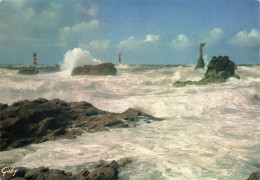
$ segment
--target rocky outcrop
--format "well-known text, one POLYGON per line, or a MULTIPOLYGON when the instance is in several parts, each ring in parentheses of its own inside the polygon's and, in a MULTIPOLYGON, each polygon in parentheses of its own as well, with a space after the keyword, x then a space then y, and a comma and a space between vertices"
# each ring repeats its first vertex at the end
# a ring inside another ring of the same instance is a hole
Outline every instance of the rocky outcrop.
POLYGON ((239 76, 235 75, 235 64, 233 61, 229 60, 229 57, 227 56, 223 56, 225 57, 219 56, 218 58, 214 56, 211 60, 208 65, 208 68, 205 74, 204 75, 203 79, 199 81, 200 84, 215 83, 219 83, 226 82, 226 81, 228 78, 233 76, 237 77, 239 76))
POLYGON ((256 171, 258 172, 254 172, 246 179, 249 180, 260 180, 260 171, 256 171))
POLYGON ((19 70, 18 74, 30 75, 34 75, 39 73, 39 71, 33 67, 31 68, 23 69, 19 70))
POLYGON ((173 85, 177 87, 182 87, 188 85, 205 85, 209 83, 221 83, 226 82, 226 81, 228 78, 233 76, 234 77, 239 78, 239 76, 235 74, 235 64, 233 61, 229 60, 229 57, 227 56, 221 57, 223 56, 215 57, 214 55, 208 65, 208 68, 203 78, 199 81, 188 81, 184 82, 178 81, 173 85))
POLYGON ((92 65, 85 65, 82 67, 77 67, 73 69, 72 74, 73 75, 116 75, 117 69, 116 69, 114 64, 110 63, 102 63, 104 64, 92 65))
POLYGON ((153 117, 134 109, 129 109, 122 113, 111 113, 99 110, 91 104, 87 102, 74 102, 68 103, 58 99, 49 100, 40 98, 33 101, 25 100, 14 103, 10 106, 6 104, 0 104, 0 141, 1 143, 0 150, 3 150, 20 147, 33 143, 39 143, 50 140, 54 140, 60 138, 72 138, 85 132, 93 133, 99 131, 107 131, 112 128, 127 127, 133 127, 139 119, 141 115, 153 119, 157 119, 153 117))
POLYGON ((131 162, 128 158, 124 159, 122 163, 113 160, 112 162, 108 163, 103 162, 97 165, 91 172, 86 169, 82 169, 81 171, 76 174, 72 174, 71 172, 65 172, 64 170, 56 169, 50 169, 47 167, 42 167, 31 169, 27 169, 23 167, 13 167, 5 166, 0 168, 2 170, 4 170, 0 172, 0 179, 5 180, 13 179, 26 180, 109 180, 118 179, 118 169, 125 166, 125 162, 129 163, 131 162))

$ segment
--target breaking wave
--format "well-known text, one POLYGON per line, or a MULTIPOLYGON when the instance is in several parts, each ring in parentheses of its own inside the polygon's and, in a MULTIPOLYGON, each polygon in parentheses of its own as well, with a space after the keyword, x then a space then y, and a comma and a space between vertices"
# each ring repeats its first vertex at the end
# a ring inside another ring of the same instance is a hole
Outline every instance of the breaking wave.
POLYGON ((81 48, 75 48, 72 50, 70 50, 66 52, 64 56, 64 60, 61 66, 61 69, 64 70, 68 70, 72 71, 72 69, 78 66, 91 65, 96 65, 102 63, 102 61, 100 60, 94 59, 91 55, 89 51, 82 50, 81 48))

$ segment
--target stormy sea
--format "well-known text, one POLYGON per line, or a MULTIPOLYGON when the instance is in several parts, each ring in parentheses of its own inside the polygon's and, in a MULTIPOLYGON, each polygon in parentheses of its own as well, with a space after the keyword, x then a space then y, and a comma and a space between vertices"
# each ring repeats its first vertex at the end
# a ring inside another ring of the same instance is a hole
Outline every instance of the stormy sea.
POLYGON ((196 86, 178 87, 172 85, 177 81, 200 80, 207 69, 194 70, 195 65, 116 65, 117 71, 117 76, 71 76, 69 69, 64 68, 60 65, 38 65, 39 75, 24 75, 18 74, 18 70, 30 65, 0 65, 0 102, 10 104, 24 99, 33 100, 41 97, 48 99, 58 98, 69 102, 86 101, 91 103, 96 107, 102 110, 120 113, 129 108, 134 108, 158 118, 163 118, 163 121, 153 121, 141 120, 136 127, 111 129, 110 131, 91 133, 85 133, 75 139, 65 139, 29 145, 24 147, 0 152, 0 165, 8 165, 16 167, 26 167, 31 168, 45 166, 52 168, 57 168, 76 173, 84 167, 91 169, 95 163, 101 160, 109 161, 121 159, 127 157, 132 159, 132 163, 120 170, 119 179, 126 179, 154 180, 167 179, 204 179, 239 180, 245 179, 253 172, 259 170, 260 166, 260 65, 237 65, 236 73, 241 79, 229 78, 226 83, 196 86))

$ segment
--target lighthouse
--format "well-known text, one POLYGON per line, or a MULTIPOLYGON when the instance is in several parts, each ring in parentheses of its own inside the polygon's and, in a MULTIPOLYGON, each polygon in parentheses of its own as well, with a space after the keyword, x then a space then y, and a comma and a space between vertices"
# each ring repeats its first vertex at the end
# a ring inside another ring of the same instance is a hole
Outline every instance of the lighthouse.
POLYGON ((203 58, 203 52, 202 54, 203 46, 205 46, 206 43, 200 43, 199 55, 199 59, 198 59, 196 67, 195 65, 195 70, 201 68, 203 69, 205 65, 203 58))
POLYGON ((37 65, 36 57, 36 53, 34 51, 33 56, 33 64, 36 65, 37 65))
POLYGON ((119 53, 119 59, 118 63, 119 65, 122 64, 121 59, 121 53, 119 53))

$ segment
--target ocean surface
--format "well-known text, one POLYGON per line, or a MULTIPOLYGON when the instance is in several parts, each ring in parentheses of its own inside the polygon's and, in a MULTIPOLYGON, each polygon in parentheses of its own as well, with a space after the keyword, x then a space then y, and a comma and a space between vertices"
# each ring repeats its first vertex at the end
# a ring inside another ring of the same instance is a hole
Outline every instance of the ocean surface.
POLYGON ((123 65, 117 66, 117 76, 70 76, 70 69, 60 70, 59 65, 39 65, 40 74, 34 76, 22 75, 17 74, 19 69, 26 67, 26 65, 0 65, 0 102, 10 104, 14 102, 26 99, 32 100, 42 97, 48 99, 59 98, 68 102, 77 101, 87 101, 100 109, 112 112, 122 112, 129 108, 135 108, 156 117, 164 118, 164 121, 151 121, 151 123, 141 120, 138 126, 133 128, 113 129, 107 132, 99 132, 92 134, 86 133, 73 140, 66 139, 38 144, 33 144, 22 148, 0 152, 0 165, 22 166, 30 168, 45 166, 52 168, 58 168, 73 172, 78 172, 84 167, 91 169, 100 160, 108 161, 121 159, 127 157, 134 161, 119 171, 119 179, 144 180, 151 179, 155 180, 166 179, 196 180, 202 179, 235 180, 246 179, 252 172, 260 169, 260 65, 242 65, 237 67, 236 73, 241 79, 231 78, 225 83, 200 86, 190 86, 177 88, 172 85, 178 80, 200 80, 206 70, 194 70, 195 65, 123 65))

